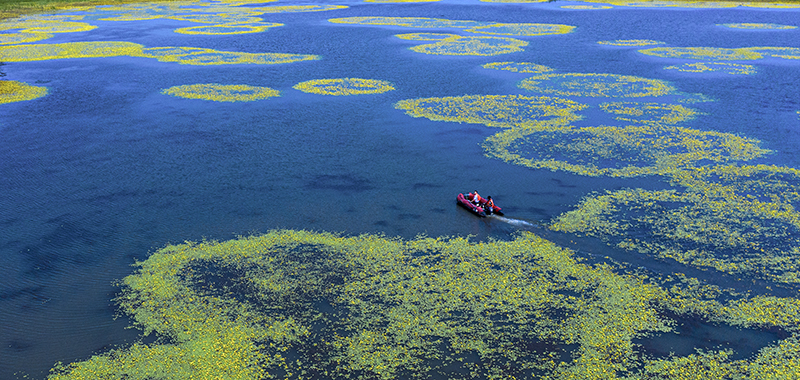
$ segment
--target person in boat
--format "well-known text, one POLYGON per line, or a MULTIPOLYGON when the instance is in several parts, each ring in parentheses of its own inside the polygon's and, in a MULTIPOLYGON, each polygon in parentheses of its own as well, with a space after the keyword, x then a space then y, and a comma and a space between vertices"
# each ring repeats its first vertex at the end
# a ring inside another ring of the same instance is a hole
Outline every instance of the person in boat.
POLYGON ((488 214, 492 214, 494 210, 494 203, 491 196, 488 196, 485 201, 484 206, 483 204, 484 210, 484 211, 488 216, 488 214))
POLYGON ((482 198, 481 197, 478 193, 477 190, 474 191, 468 194, 468 200, 474 205, 478 206, 481 202, 482 198))

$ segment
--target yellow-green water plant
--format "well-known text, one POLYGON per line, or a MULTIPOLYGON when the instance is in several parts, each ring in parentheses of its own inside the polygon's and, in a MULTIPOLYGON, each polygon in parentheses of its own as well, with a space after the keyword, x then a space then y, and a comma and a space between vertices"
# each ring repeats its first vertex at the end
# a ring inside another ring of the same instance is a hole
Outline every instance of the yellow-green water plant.
POLYGON ((24 101, 38 98, 47 95, 48 91, 47 87, 37 86, 33 86, 23 82, 7 80, 0 80, 0 104, 24 101))
POLYGON ((181 28, 175 30, 175 33, 195 35, 229 35, 240 34, 259 33, 274 27, 282 26, 285 24, 273 23, 265 23, 260 22, 256 23, 233 23, 205 26, 200 26, 181 28))
POLYGON ((527 23, 502 23, 487 21, 459 20, 418 17, 367 16, 369 17, 349 17, 328 19, 330 23, 381 26, 397 26, 413 28, 452 28, 463 29, 467 32, 483 34, 490 34, 516 36, 536 36, 565 34, 573 32, 576 26, 557 24, 527 23))
POLYGON ((723 24, 716 24, 723 27, 734 29, 755 30, 786 30, 797 29, 797 26, 777 24, 771 23, 727 23, 723 24))
POLYGON ((752 65, 741 64, 725 62, 700 62, 698 63, 687 63, 675 66, 667 66, 663 68, 666 70, 673 70, 682 72, 697 73, 710 73, 710 72, 727 74, 732 75, 751 75, 757 73, 757 68, 752 65))
POLYGON ((672 259, 684 264, 704 268, 711 268, 737 276, 754 276, 772 281, 795 284, 800 283, 800 212, 796 211, 800 203, 800 173, 797 169, 763 165, 747 166, 728 165, 724 166, 705 166, 672 173, 673 183, 683 190, 659 190, 627 189, 587 196, 574 210, 559 216, 550 228, 555 230, 599 237, 618 247, 672 259))
POLYGON ((529 91, 550 94, 560 96, 603 97, 644 97, 668 95, 677 91, 669 83, 661 80, 649 79, 635 76, 625 75, 594 73, 567 73, 563 74, 553 73, 549 74, 545 73, 527 78, 518 83, 518 87, 529 91))
POLYGON ((90 42, 77 42, 53 44, 31 44, 0 46, 0 61, 11 62, 19 62, 64 59, 118 57, 122 56, 152 58, 162 62, 174 62, 191 65, 255 64, 278 64, 320 59, 315 55, 276 53, 253 53, 222 51, 212 49, 191 47, 159 47, 147 48, 139 44, 121 41, 94 41, 90 42))
POLYGON ((408 99, 397 102, 394 107, 398 109, 405 110, 408 115, 415 117, 423 117, 436 121, 463 122, 481 124, 492 127, 510 128, 516 126, 522 126, 545 122, 565 124, 582 118, 577 112, 589 106, 568 99, 542 96, 506 95, 466 95, 454 97, 440 97, 408 99))
MULTIPOLYGON (((726 301, 697 295, 696 287, 679 286, 665 287, 662 281, 639 274, 623 274, 609 264, 588 264, 571 252, 528 232, 518 234, 513 240, 473 243, 464 238, 419 238, 403 240, 370 235, 351 237, 303 231, 280 230, 225 242, 187 243, 167 246, 137 265, 139 270, 124 279, 117 303, 139 329, 158 338, 152 343, 136 343, 96 355, 85 361, 57 365, 48 378, 52 380, 113 378, 138 379, 386 379, 467 378, 617 379, 662 376, 678 364, 698 360, 693 356, 659 359, 643 354, 634 340, 671 331, 676 322, 665 314, 699 316, 712 321, 744 327, 780 328, 792 333, 798 330, 798 299, 770 297, 741 297, 726 301)), ((793 369, 776 359, 798 354, 794 336, 762 349, 753 359, 735 362, 737 375, 767 371, 785 375, 793 369)), ((728 357, 717 359, 721 366, 728 357)))
POLYGON ((265 99, 280 96, 280 92, 271 88, 245 85, 225 85, 214 83, 208 84, 200 84, 176 86, 162 90, 163 94, 189 99, 197 99, 221 102, 247 102, 265 99))
POLYGON ((337 78, 333 79, 321 79, 311 80, 299 83, 292 87, 303 92, 324 95, 332 95, 339 96, 373 94, 378 94, 395 90, 392 83, 383 80, 356 78, 337 78))
POLYGON ((639 50, 639 53, 665 58, 674 58, 713 61, 739 60, 756 60, 764 58, 762 54, 747 48, 727 48, 705 47, 658 47, 655 48, 639 50))
POLYGON ((603 45, 617 46, 630 47, 647 46, 656 45, 661 45, 665 44, 665 42, 653 40, 641 39, 633 39, 629 40, 621 40, 599 41, 596 43, 603 45))
POLYGON ((640 124, 657 125, 662 125, 666 124, 675 125, 695 118, 698 113, 694 110, 677 104, 651 103, 627 102, 607 102, 597 105, 600 109, 615 116, 616 120, 640 124))
POLYGON ((490 56, 513 53, 523 51, 523 47, 527 46, 529 42, 513 38, 501 37, 482 37, 460 36, 455 36, 438 40, 433 43, 424 44, 412 47, 409 49, 416 52, 433 55, 479 56, 490 56))
POLYGON ((634 177, 652 175, 668 174, 680 169, 693 168, 700 163, 726 163, 734 161, 746 161, 763 155, 769 152, 761 148, 758 141, 727 133, 704 131, 656 123, 649 125, 578 127, 553 123, 542 123, 522 128, 510 128, 487 138, 483 145, 487 156, 534 169, 547 169, 555 171, 565 171, 587 176, 634 177))
POLYGON ((543 65, 537 64, 530 62, 494 62, 485 64, 481 67, 489 69, 508 71, 523 73, 542 73, 552 71, 553 69, 549 67, 543 65))

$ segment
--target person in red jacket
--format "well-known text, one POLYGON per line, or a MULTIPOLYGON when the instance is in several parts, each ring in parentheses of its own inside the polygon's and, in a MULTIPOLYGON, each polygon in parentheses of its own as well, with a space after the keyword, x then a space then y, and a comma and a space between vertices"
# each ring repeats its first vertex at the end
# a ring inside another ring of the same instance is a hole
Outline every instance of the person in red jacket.
POLYGON ((484 204, 484 211, 488 216, 488 214, 492 214, 494 210, 494 203, 491 196, 488 196, 484 204))
POLYGON ((483 199, 481 197, 478 193, 476 189, 475 191, 468 194, 468 199, 472 204, 476 205, 476 206, 480 204, 483 199))

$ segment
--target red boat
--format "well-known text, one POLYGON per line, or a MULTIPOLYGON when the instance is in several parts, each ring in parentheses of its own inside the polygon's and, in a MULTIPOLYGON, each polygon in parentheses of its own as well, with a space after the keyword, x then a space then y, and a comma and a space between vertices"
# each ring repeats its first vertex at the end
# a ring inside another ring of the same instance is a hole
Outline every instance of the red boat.
MULTIPOLYGON (((480 204, 476 205, 469 201, 463 193, 459 193, 456 199, 457 200, 457 204, 465 208, 470 211, 474 214, 480 217, 486 217, 487 215, 485 208, 486 199, 482 198, 479 198, 479 203, 480 204)), ((492 208, 491 214, 503 215, 501 208, 494 205, 492 208)))

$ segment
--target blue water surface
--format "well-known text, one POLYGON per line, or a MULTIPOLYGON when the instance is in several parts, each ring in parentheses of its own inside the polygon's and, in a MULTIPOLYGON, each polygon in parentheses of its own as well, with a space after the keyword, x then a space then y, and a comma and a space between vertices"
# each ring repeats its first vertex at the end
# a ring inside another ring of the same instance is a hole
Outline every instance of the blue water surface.
MULTIPOLYGON (((748 47, 753 46, 800 47, 799 31, 743 31, 721 28, 716 24, 744 22, 800 26, 799 10, 754 9, 618 8, 588 11, 559 8, 572 2, 513 4, 448 1, 421 4, 372 4, 342 1, 350 8, 334 11, 261 15, 265 21, 286 24, 261 33, 226 36, 183 35, 172 30, 197 24, 179 20, 89 21, 98 28, 89 32, 61 33, 41 43, 88 41, 129 41, 147 46, 193 46, 232 51, 316 54, 322 60, 276 65, 192 66, 133 57, 91 58, 11 63, 0 66, 5 78, 48 87, 47 97, 0 106, 0 380, 24 375, 42 379, 56 361, 71 362, 138 338, 124 317, 115 319, 114 282, 133 272, 132 264, 168 243, 207 239, 224 240, 277 228, 306 229, 350 234, 375 233, 410 238, 423 234, 506 239, 521 228, 547 233, 540 225, 569 210, 590 192, 631 187, 664 188, 670 185, 651 178, 629 179, 594 178, 544 170, 534 170, 485 157, 481 142, 499 130, 478 124, 440 122, 408 116, 392 104, 404 99, 482 94, 530 94, 515 85, 529 75, 480 68, 488 62, 535 62, 561 73, 610 73, 665 80, 687 95, 701 93, 715 101, 688 105, 704 113, 685 127, 732 133, 761 140, 762 146, 775 152, 757 162, 800 168, 800 61, 773 59, 744 62, 758 67, 755 75, 695 74, 662 69, 666 66, 694 61, 644 56, 635 48, 597 45, 598 40, 652 39, 674 46, 748 47), (465 34, 457 30, 343 25, 326 22, 330 17, 407 16, 514 23, 557 23, 577 26, 572 34, 520 38, 530 43, 522 52, 493 56, 434 56, 409 51, 415 44, 392 36, 422 31, 465 34), (227 103, 183 99, 160 94, 161 89, 195 83, 247 84, 278 89, 282 96, 254 102, 227 103), (396 89, 379 95, 331 96, 302 93, 291 86, 312 79, 349 77, 388 80, 396 89), (477 218, 455 205, 456 194, 475 189, 496 199, 509 217, 526 223, 477 218)), ((614 250, 574 237, 551 234, 560 244, 575 244, 588 254, 614 254, 614 250)), ((608 122, 585 119, 582 126, 608 122)))

